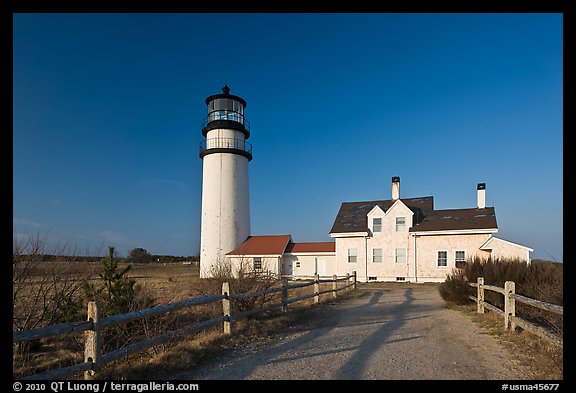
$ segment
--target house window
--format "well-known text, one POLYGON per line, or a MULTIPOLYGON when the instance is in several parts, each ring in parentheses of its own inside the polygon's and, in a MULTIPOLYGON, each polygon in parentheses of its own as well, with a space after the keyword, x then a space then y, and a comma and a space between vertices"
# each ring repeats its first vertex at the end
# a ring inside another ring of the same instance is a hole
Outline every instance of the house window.
POLYGON ((405 232, 405 217, 396 217, 396 232, 405 232))
POLYGON ((254 257, 253 262, 253 266, 255 271, 261 271, 262 269, 262 261, 261 257, 254 257))
POLYGON ((356 263, 357 261, 357 249, 353 248, 355 249, 348 249, 348 262, 351 263, 356 263))
POLYGON ((382 230, 382 218, 373 218, 373 221, 372 230, 374 233, 383 231, 382 230))
POLYGON ((398 264, 405 264, 406 262, 406 248, 396 248, 395 255, 395 262, 398 264))
POLYGON ((368 279, 368 281, 377 281, 377 277, 375 276, 369 276, 368 279))
POLYGON ((298 268, 300 267, 300 261, 297 261, 295 266, 298 268))
POLYGON ((396 281, 405 281, 405 277, 396 277, 396 281))
POLYGON ((373 251, 373 263, 381 263, 382 261, 382 249, 380 248, 374 248, 373 251))
POLYGON ((447 267, 447 251, 438 251, 437 262, 437 266, 440 267, 447 267))
POLYGON ((466 260, 465 251, 455 251, 455 266, 458 268, 462 268, 465 266, 466 260))

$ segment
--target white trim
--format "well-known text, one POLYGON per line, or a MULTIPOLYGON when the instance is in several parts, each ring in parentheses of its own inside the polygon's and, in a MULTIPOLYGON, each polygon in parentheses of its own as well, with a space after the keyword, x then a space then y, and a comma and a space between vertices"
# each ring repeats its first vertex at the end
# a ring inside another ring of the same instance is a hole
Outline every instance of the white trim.
POLYGON ((376 204, 367 214, 367 216, 374 214, 376 209, 380 211, 382 215, 385 215, 386 213, 380 206, 376 204))
POLYGON ((436 268, 448 268, 449 266, 449 254, 448 250, 440 249, 438 250, 436 250, 436 268), (446 265, 444 266, 439 265, 438 263, 438 259, 439 255, 437 254, 440 252, 446 252, 446 265))
POLYGON ((283 256, 312 256, 316 255, 321 256, 335 256, 337 252, 333 251, 335 252, 299 252, 293 253, 295 252, 288 253, 284 253, 283 256))
POLYGON ((226 254, 225 257, 232 258, 252 258, 256 257, 267 258, 275 258, 282 257, 283 254, 230 254, 226 254))
POLYGON ((330 233, 329 236, 334 238, 343 237, 368 237, 368 232, 345 232, 343 233, 330 233))
POLYGON ((373 247, 372 250, 372 263, 378 263, 376 264, 382 263, 384 262, 383 249, 382 247, 373 247), (380 250, 380 256, 379 254, 380 260, 379 262, 374 261, 374 250, 380 250))
POLYGON ((494 239, 497 241, 501 241, 508 244, 521 248, 528 250, 531 252, 535 251, 532 248, 525 246, 509 241, 499 238, 492 236, 485 242, 479 247, 479 249, 484 250, 491 250, 491 248, 483 248, 486 247, 488 243, 494 239))
POLYGON ((382 217, 370 217, 372 221, 372 226, 371 230, 373 234, 376 233, 382 233, 383 231, 383 226, 382 217), (375 231, 375 227, 374 220, 376 220, 376 219, 380 220, 379 227, 380 225, 380 227, 379 231, 375 231))
POLYGON ((456 253, 459 252, 463 252, 464 254, 464 260, 462 261, 466 262, 467 255, 466 250, 460 249, 456 249, 458 250, 454 250, 454 260, 455 266, 457 261, 458 263, 458 259, 456 257, 456 253))
POLYGON ((401 203, 409 212, 413 217, 414 213, 405 203, 400 200, 402 199, 397 199, 387 210, 384 215, 388 215, 390 211, 394 208, 396 204, 401 203))
POLYGON ((394 233, 405 233, 409 231, 410 227, 407 226, 407 223, 406 216, 396 216, 395 219, 395 223, 394 221, 395 228, 394 233), (403 230, 398 230, 398 220, 399 218, 403 218, 404 219, 404 223, 403 226, 404 226, 403 230))
POLYGON ((346 252, 347 258, 347 263, 358 263, 358 248, 347 248, 347 254, 346 252), (350 257, 355 257, 356 259, 354 262, 350 261, 350 257), (355 251, 355 255, 351 255, 350 251, 353 250, 355 251))
POLYGON ((422 236, 431 235, 448 235, 471 234, 480 234, 491 233, 495 233, 499 230, 496 228, 491 229, 475 229, 455 230, 451 230, 429 231, 413 231, 408 233, 415 235, 422 236))
POLYGON ((407 265, 408 261, 408 256, 407 247, 395 247, 394 250, 394 260, 395 266, 402 265, 407 265), (398 256, 397 252, 399 249, 403 249, 404 251, 404 262, 398 262, 397 260, 398 256))
POLYGON ((424 276, 422 277, 418 277, 418 282, 419 284, 428 283, 441 283, 446 281, 446 278, 428 277, 424 276))

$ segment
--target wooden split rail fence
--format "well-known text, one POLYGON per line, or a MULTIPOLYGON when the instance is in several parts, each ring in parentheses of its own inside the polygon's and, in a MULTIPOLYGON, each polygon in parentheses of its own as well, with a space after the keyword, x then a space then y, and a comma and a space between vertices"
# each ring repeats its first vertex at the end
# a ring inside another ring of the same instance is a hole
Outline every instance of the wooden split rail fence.
POLYGON ((563 347, 563 338, 540 326, 536 325, 516 316, 516 309, 515 302, 517 301, 544 310, 564 316, 563 315, 563 306, 547 303, 520 295, 515 293, 515 282, 506 280, 504 288, 484 284, 484 278, 479 276, 476 283, 469 283, 470 286, 477 288, 477 296, 470 295, 469 298, 477 302, 477 313, 485 313, 485 308, 498 314, 504 316, 504 329, 514 331, 517 326, 552 342, 563 347), (485 290, 496 292, 504 295, 504 311, 495 306, 485 301, 484 294, 485 290))
POLYGON ((288 312, 288 305, 303 300, 314 298, 314 303, 319 303, 320 295, 331 293, 333 298, 337 298, 337 292, 350 288, 355 291, 357 285, 356 278, 356 271, 352 273, 339 278, 335 275, 328 279, 322 279, 316 274, 313 281, 289 284, 287 279, 283 280, 281 287, 271 288, 265 290, 246 293, 232 293, 229 283, 223 282, 221 294, 200 296, 174 303, 166 304, 143 310, 139 310, 123 314, 118 314, 102 318, 100 314, 100 305, 96 302, 89 302, 87 320, 83 322, 66 323, 34 329, 13 332, 13 343, 30 341, 50 337, 83 332, 85 336, 84 347, 84 362, 79 364, 63 368, 54 369, 23 377, 22 380, 56 379, 77 374, 84 372, 84 379, 94 379, 102 365, 161 344, 184 334, 191 334, 217 324, 222 324, 224 334, 234 334, 234 321, 259 313, 279 308, 284 312, 288 312), (105 354, 101 354, 101 335, 102 329, 151 316, 209 303, 222 301, 223 315, 188 327, 166 333, 105 354), (281 292, 281 303, 241 312, 234 312, 234 300, 249 297, 261 296, 281 292), (307 294, 289 299, 288 295, 289 290, 313 285, 313 293, 307 294), (320 283, 332 283, 332 288, 320 291, 320 283), (340 281, 346 281, 345 285, 338 287, 340 281))

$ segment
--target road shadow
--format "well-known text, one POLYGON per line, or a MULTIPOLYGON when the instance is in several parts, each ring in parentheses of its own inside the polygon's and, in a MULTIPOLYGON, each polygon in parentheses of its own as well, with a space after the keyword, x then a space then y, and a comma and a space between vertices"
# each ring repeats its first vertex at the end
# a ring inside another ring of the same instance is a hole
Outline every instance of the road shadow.
MULTIPOLYGON (((255 370, 259 365, 278 363, 289 360, 290 356, 282 356, 294 350, 302 347, 327 334, 334 329, 338 327, 342 315, 341 311, 330 315, 330 318, 322 318, 315 315, 309 320, 298 323, 295 329, 291 330, 289 334, 297 334, 305 332, 299 336, 266 349, 262 349, 239 360, 233 365, 227 366, 235 368, 231 371, 233 377, 216 375, 209 378, 242 380, 247 379, 255 370)), ((357 299, 367 296, 371 296, 368 302, 360 305, 347 308, 347 312, 352 310, 361 312, 378 304, 383 295, 383 291, 376 291, 370 294, 361 294, 357 299)), ((298 355, 294 358, 300 358, 316 356, 314 353, 313 355, 298 355)), ((324 310, 320 312, 330 313, 332 310, 324 310)), ((314 314, 318 311, 308 310, 314 314)), ((343 350, 335 350, 331 352, 339 352, 343 350)))
POLYGON ((292 378, 292 376, 283 376, 282 372, 266 371, 266 366, 284 365, 299 361, 316 370, 312 378, 323 378, 355 380, 362 379, 370 363, 372 355, 387 344, 421 339, 425 336, 415 334, 410 337, 393 337, 408 322, 414 319, 427 318, 437 307, 428 303, 420 304, 421 296, 427 297, 427 293, 413 292, 412 287, 389 290, 378 288, 363 289, 353 297, 334 304, 328 304, 324 307, 306 310, 304 314, 296 319, 293 325, 280 330, 281 341, 268 347, 255 347, 253 353, 246 349, 216 360, 190 376, 196 379, 215 379, 242 380, 270 375, 265 378, 292 378), (341 354, 343 363, 333 364, 327 368, 317 364, 321 359, 334 354, 341 354), (342 337, 346 341, 339 341, 342 337))
MULTIPOLYGON (((370 359, 370 357, 384 345, 394 342, 399 340, 389 340, 391 336, 403 326, 407 320, 415 317, 407 318, 408 307, 414 302, 413 289, 408 287, 404 291, 404 301, 386 310, 386 315, 392 318, 385 323, 362 341, 351 357, 342 365, 337 374, 336 379, 358 380, 363 378, 363 374, 370 359)), ((409 339, 417 339, 423 336, 416 336, 409 339)))

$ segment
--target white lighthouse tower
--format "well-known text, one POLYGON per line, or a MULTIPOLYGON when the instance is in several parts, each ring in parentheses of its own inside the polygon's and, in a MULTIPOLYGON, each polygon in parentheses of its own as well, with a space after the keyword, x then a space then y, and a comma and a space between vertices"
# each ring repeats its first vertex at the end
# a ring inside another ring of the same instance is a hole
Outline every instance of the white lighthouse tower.
POLYGON ((210 277, 215 264, 224 262, 225 254, 240 246, 250 235, 249 191, 248 164, 252 157, 252 145, 246 141, 250 135, 250 127, 244 116, 246 101, 241 97, 229 94, 230 89, 226 84, 222 89, 223 93, 209 96, 205 100, 208 110, 208 114, 202 130, 205 139, 200 144, 200 157, 203 161, 202 202, 200 255, 200 278, 210 277))

